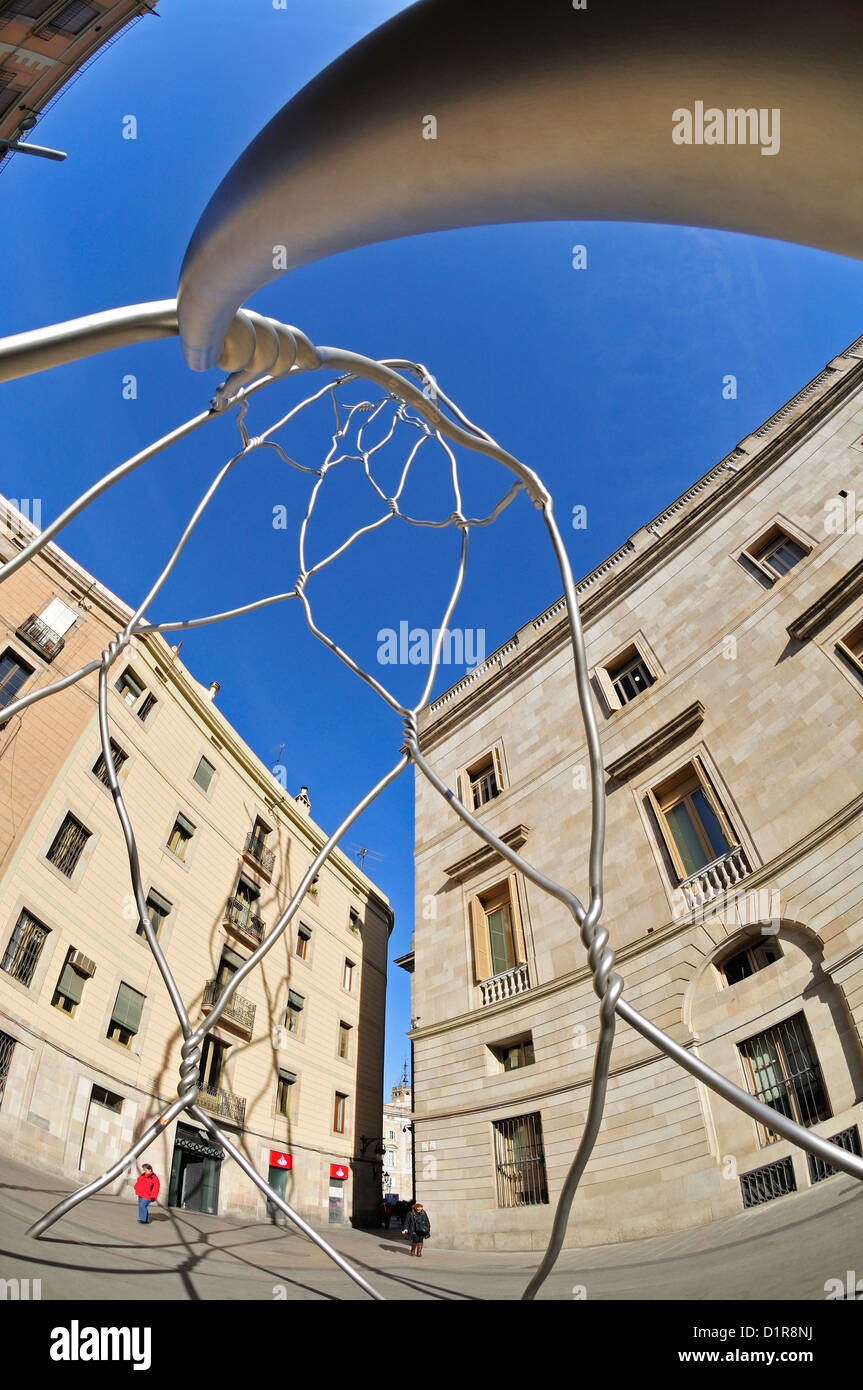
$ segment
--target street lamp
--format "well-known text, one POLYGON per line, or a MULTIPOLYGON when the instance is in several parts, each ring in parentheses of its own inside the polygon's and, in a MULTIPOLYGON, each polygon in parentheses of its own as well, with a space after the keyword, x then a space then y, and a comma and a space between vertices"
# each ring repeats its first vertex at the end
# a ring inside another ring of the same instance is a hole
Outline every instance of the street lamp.
POLYGON ((15 135, 10 138, 0 138, 0 159, 7 153, 24 153, 56 161, 64 161, 67 157, 66 153, 48 148, 25 143, 19 138, 22 134, 34 128, 37 123, 35 116, 31 114, 22 117, 15 135))
POLYGON ((375 1143, 375 1154, 382 1155, 387 1151, 383 1142, 383 1136, 373 1137, 360 1136, 361 1148, 361 1155, 365 1155, 366 1148, 370 1144, 375 1143))

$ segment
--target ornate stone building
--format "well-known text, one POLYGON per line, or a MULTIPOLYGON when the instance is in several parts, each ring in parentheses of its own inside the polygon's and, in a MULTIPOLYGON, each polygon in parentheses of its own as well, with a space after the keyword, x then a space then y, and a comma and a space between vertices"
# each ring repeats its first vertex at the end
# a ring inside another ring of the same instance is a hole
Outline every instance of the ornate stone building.
POLYGON ((384 1173, 384 1196, 389 1195, 394 1200, 409 1201, 413 1194, 413 1136, 411 1118, 412 1094, 406 1066, 400 1082, 391 1088, 391 1100, 384 1103, 383 1110, 382 1141, 386 1151, 383 1157, 384 1173))
MULTIPOLYGON (((863 737, 863 338, 578 584, 607 776, 606 922, 630 1003, 720 1072, 819 1133, 859 1152, 863 1077, 863 839, 861 773, 863 737)), ((570 914, 475 838, 421 776, 416 779, 416 952, 400 962, 413 971, 415 1143, 435 1160, 419 1165, 417 1195, 431 1210, 437 1242, 475 1248, 540 1248, 547 1239, 553 1205, 583 1129, 597 1029, 597 1001, 570 914)), ((430 707, 420 722, 421 747, 441 776, 496 833, 544 872, 585 897, 590 814, 586 744, 575 697, 563 601, 542 613, 430 707)), ((619 1023, 604 1123, 572 1213, 570 1243, 600 1243, 682 1230, 803 1189, 833 1174, 719 1098, 619 1023)))
MULTIPOLYGON (((106 1168, 176 1094, 181 1039, 176 1018, 137 919, 123 836, 106 780, 98 730, 96 673, 2 721, 13 698, 72 672, 99 655, 132 612, 53 543, 0 587, 0 1150, 79 1184, 106 1168)), ((337 851, 328 860, 290 928, 240 990, 204 1045, 198 1104, 217 1115, 259 1170, 312 1222, 375 1221, 380 1200, 380 1163, 361 1151, 359 1135, 378 1133, 382 1087, 386 953, 393 917, 387 901, 352 861, 337 851)), ((215 705, 218 685, 199 685, 160 634, 135 639, 112 670, 108 696, 113 758, 138 843, 148 910, 194 1025, 208 1012, 224 980, 250 955, 279 917, 326 836, 311 818, 306 788, 293 798, 245 744, 215 705)), ((164 1202, 198 1210, 264 1215, 264 1198, 198 1127, 182 1118, 145 1155, 162 1175, 164 1202)), ((12 558, 37 531, 21 511, 0 498, 0 561, 12 558)))

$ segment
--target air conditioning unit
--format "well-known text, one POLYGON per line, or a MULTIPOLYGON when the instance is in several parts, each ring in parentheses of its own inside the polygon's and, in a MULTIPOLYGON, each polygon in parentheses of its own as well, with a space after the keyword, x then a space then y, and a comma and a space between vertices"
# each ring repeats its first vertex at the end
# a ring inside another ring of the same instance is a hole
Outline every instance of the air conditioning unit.
POLYGON ((88 977, 92 977, 95 973, 96 969, 96 965, 94 961, 87 957, 81 952, 76 950, 71 953, 69 959, 69 964, 77 970, 88 977))

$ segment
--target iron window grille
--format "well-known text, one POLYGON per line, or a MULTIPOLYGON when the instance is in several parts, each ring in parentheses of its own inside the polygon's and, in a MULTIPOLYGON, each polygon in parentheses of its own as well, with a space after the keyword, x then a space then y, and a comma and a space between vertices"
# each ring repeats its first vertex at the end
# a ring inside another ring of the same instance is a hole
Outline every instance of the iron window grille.
POLYGON ((32 649, 42 656, 46 661, 51 662, 63 650, 65 643, 64 638, 35 614, 31 614, 16 630, 16 635, 32 649))
POLYGON ((47 854, 47 859, 67 877, 72 876, 91 833, 74 815, 68 812, 47 854))
MULTIPOLYGON (((750 1091, 762 1102, 807 1128, 830 1117, 832 1113, 826 1093, 820 1068, 805 1019, 801 1013, 739 1045, 746 1069, 750 1091)), ((774 1131, 759 1124, 761 1142, 766 1145, 777 1141, 781 1137, 774 1131)))
POLYGON ((271 874, 274 866, 275 854, 272 849, 267 848, 266 839, 266 833, 258 822, 256 825, 248 835, 245 842, 245 852, 263 869, 266 874, 271 874))
POLYGON ((203 1109, 216 1116, 227 1120, 238 1127, 242 1127, 244 1122, 246 1102, 245 1098, 233 1095, 219 1087, 207 1084, 199 1086, 198 1095, 198 1103, 203 1109))
MULTIPOLYGON (((127 759, 128 755, 111 738, 110 742, 111 756, 115 774, 119 774, 120 770, 127 759)), ((100 752, 99 756, 92 769, 93 774, 105 785, 110 785, 104 755, 100 752)))
POLYGON ((21 912, 6 949, 0 968, 28 988, 32 982, 36 966, 45 941, 49 933, 48 929, 36 919, 26 909, 21 912))
POLYGON ((265 925, 261 917, 252 910, 256 901, 241 895, 237 895, 228 900, 226 911, 226 919, 230 925, 259 942, 263 940, 265 925))
POLYGON ((539 1112, 493 1122, 498 1206, 508 1208, 547 1204, 549 1199, 543 1145, 541 1119, 539 1112))
MULTIPOLYGON (((252 1033, 256 1010, 256 1005, 245 997, 235 993, 228 1002, 221 1016, 224 1021, 233 1024, 248 1034, 252 1033)), ((217 1002, 230 975, 209 980, 204 988, 203 1007, 212 1008, 217 1002)))
MULTIPOLYGON (((856 1124, 831 1137, 829 1142, 857 1156, 861 1156, 861 1148, 859 1132, 856 1124)), ((825 1179, 839 1174, 839 1170, 825 1160, 811 1153, 807 1155, 810 1180, 813 1185, 825 1179)))
POLYGON ((9 1073, 16 1040, 4 1032, 0 1031, 0 1105, 1 1107, 9 1073))
POLYGON ((797 1190, 791 1156, 740 1176, 740 1181, 744 1209, 760 1205, 797 1190))

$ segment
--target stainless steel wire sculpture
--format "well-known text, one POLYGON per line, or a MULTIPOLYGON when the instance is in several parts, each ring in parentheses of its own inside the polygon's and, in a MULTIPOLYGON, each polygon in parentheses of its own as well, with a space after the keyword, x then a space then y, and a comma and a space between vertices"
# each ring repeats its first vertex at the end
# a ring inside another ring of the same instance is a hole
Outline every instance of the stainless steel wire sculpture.
MULTIPOLYGON (((573 1200, 602 1123, 616 1021, 620 1017, 650 1043, 743 1112, 851 1176, 863 1180, 863 1160, 816 1135, 734 1085, 628 1005, 602 914, 606 802, 603 763, 574 580, 549 493, 539 477, 466 417, 422 364, 393 359, 377 361, 338 349, 314 346, 299 330, 240 311, 229 334, 220 364, 234 369, 207 409, 98 480, 0 570, 0 585, 37 553, 90 503, 147 461, 225 410, 234 410, 242 446, 218 471, 189 518, 167 562, 126 625, 99 656, 72 673, 15 700, 3 710, 6 719, 92 673, 98 673, 98 718, 106 774, 125 840, 138 920, 176 1012, 183 1038, 177 1096, 111 1168, 54 1206, 27 1233, 38 1238, 64 1214, 123 1174, 173 1119, 186 1112, 230 1155, 262 1193, 374 1300, 384 1296, 274 1191, 197 1100, 201 1047, 242 983, 286 931, 316 874, 359 816, 412 764, 468 827, 529 880, 569 909, 586 952, 599 1002, 599 1029, 585 1127, 558 1197, 547 1251, 521 1297, 531 1301, 547 1278, 563 1245, 573 1200), (300 602, 309 631, 386 703, 403 723, 398 761, 350 811, 317 854, 273 929, 226 984, 205 1020, 194 1027, 148 915, 136 841, 111 756, 107 691, 110 668, 136 636, 185 630, 222 621, 292 599, 300 602), (447 630, 463 586, 471 531, 491 525, 522 492, 539 512, 561 575, 573 658, 576 694, 587 740, 591 786, 589 889, 586 906, 572 890, 550 879, 482 824, 438 775, 419 748, 418 717, 430 699, 447 630), (312 579, 362 537, 396 520, 415 527, 456 528, 461 538, 456 577, 432 645, 429 667, 419 700, 412 707, 402 703, 315 622, 308 590, 312 579), (297 578, 291 589, 221 613, 150 624, 143 616, 160 593, 200 519, 232 468, 258 449, 273 449, 285 464, 314 479, 299 529, 297 578), (358 464, 381 505, 381 515, 314 564, 307 561, 307 533, 314 509, 329 473, 346 463, 358 464), (444 453, 452 492, 452 511, 437 519, 408 516, 401 504, 411 469, 421 452, 435 445, 444 453), (455 444, 502 464, 516 479, 485 517, 465 515, 455 444), (259 435, 250 436, 246 423, 251 397, 271 383, 318 370, 335 372, 335 378, 302 400, 259 435), (326 398, 333 404, 334 422, 329 449, 317 469, 298 463, 275 436, 309 407, 326 398), (376 456, 399 432, 407 431, 412 441, 395 491, 389 494, 375 475, 376 456), (361 381, 377 386, 378 395, 346 404, 342 395, 361 381), (365 441, 373 423, 382 433, 374 444, 365 441)), ((176 306, 167 301, 99 315, 0 342, 0 379, 9 379, 117 344, 176 332, 176 306)))

